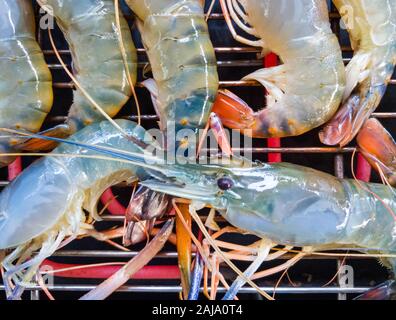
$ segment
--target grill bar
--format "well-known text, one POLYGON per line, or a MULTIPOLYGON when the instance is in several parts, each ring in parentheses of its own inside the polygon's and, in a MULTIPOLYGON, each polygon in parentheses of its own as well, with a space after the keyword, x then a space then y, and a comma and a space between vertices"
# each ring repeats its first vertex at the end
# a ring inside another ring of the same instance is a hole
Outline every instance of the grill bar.
MULTIPOLYGON (((254 60, 218 60, 217 62, 217 66, 220 67, 262 67, 262 61, 258 59, 254 60)), ((48 67, 53 70, 63 70, 63 66, 60 64, 48 64, 48 67)), ((143 61, 145 62, 138 62, 138 67, 141 68, 145 67, 148 63, 148 61, 143 61)), ((352 59, 344 59, 345 64, 347 64, 352 59)), ((247 83, 249 82, 247 81, 243 81, 247 83)))
MULTIPOLYGON (((253 80, 236 80, 232 81, 221 81, 219 82, 220 86, 220 88, 239 87, 260 87, 261 85, 255 81, 253 80)), ((59 89, 75 89, 74 84, 71 82, 54 82, 52 87, 59 89)), ((389 83, 391 85, 395 85, 396 83, 396 79, 392 79, 389 83)), ((136 87, 140 88, 144 87, 142 83, 138 82, 136 85, 136 87)))
MULTIPOLYGON (((140 252, 136 251, 131 251, 127 252, 123 251, 103 250, 60 250, 51 255, 54 257, 76 257, 99 258, 121 258, 130 259, 136 256, 140 252)), ((324 256, 314 255, 310 255, 303 259, 308 260, 339 260, 339 257, 324 256)), ((177 252, 165 252, 167 251, 157 254, 156 258, 164 259, 177 258, 177 252)), ((372 258, 363 255, 359 257, 349 257, 349 259, 356 260, 372 260, 372 258)), ((290 254, 286 254, 281 257, 277 259, 282 260, 288 260, 295 255, 290 254)), ((195 257, 195 253, 193 253, 193 257, 195 257)))
MULTIPOLYGON (((331 287, 327 288, 315 287, 279 287, 275 289, 274 287, 261 287, 262 290, 268 293, 272 293, 275 291, 279 294, 352 294, 357 294, 362 293, 370 289, 370 287, 357 287, 353 288, 331 287)), ((182 290, 181 286, 145 286, 129 285, 120 287, 116 292, 135 293, 178 293, 182 290)), ((47 288, 52 291, 68 291, 85 292, 93 289, 97 286, 91 285, 52 285, 47 288)), ((254 288, 244 287, 238 292, 242 294, 253 294, 257 292, 254 288)), ((30 286, 25 289, 31 291, 38 290, 42 290, 40 286, 30 286)), ((219 287, 217 292, 222 293, 226 292, 225 287, 219 287)), ((4 290, 4 286, 0 285, 0 290, 4 290)), ((200 288, 201 293, 204 288, 200 288)))

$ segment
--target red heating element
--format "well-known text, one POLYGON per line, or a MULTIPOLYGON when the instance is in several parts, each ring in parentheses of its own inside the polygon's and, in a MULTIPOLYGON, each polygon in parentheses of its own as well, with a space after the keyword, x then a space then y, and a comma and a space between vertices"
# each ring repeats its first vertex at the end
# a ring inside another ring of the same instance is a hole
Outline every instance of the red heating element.
MULTIPOLYGON (((264 65, 266 68, 273 67, 278 65, 278 56, 273 53, 269 53, 264 59, 264 65)), ((268 156, 268 161, 269 163, 273 163, 282 162, 282 158, 281 153, 269 153, 268 156)), ((269 138, 267 141, 267 146, 270 148, 280 148, 281 146, 281 140, 278 138, 269 138)))

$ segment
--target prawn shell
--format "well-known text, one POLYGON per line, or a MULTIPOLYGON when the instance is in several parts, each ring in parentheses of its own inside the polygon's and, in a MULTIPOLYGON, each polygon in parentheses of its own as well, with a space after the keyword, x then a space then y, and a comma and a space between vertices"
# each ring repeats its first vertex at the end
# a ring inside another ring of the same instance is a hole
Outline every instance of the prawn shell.
MULTIPOLYGON (((128 79, 120 46, 118 31, 116 27, 116 18, 114 1, 110 0, 38 0, 42 6, 46 5, 52 7, 52 12, 70 47, 73 63, 73 69, 75 77, 80 84, 91 97, 110 117, 114 117, 121 109, 129 99, 132 93, 128 79)), ((87 125, 104 120, 103 115, 97 110, 80 90, 75 90, 74 95, 74 100, 68 115, 68 123, 74 132, 87 125)), ((133 84, 137 81, 137 54, 128 25, 120 11, 120 24, 124 48, 125 48, 127 66, 130 72, 133 84)))
POLYGON ((159 100, 162 113, 162 119, 174 120, 178 127, 202 128, 205 124, 208 117, 217 92, 218 80, 216 60, 212 44, 209 37, 206 23, 203 17, 199 15, 183 16, 149 16, 144 25, 143 38, 151 64, 155 79, 160 88, 159 100), (167 60, 164 68, 164 60, 157 57, 165 55, 173 58, 167 60))

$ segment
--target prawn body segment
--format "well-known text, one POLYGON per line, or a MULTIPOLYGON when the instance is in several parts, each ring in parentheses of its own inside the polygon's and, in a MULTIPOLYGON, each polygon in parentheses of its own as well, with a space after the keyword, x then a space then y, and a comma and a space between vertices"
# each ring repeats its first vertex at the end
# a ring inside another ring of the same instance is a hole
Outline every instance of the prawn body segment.
MULTIPOLYGON (((386 254, 394 252, 396 247, 395 190, 387 186, 342 179, 308 168, 286 163, 264 164, 237 157, 233 157, 227 161, 204 165, 196 164, 169 164, 145 153, 146 146, 155 146, 151 136, 146 137, 144 129, 127 121, 116 121, 131 137, 126 138, 108 122, 88 127, 77 134, 56 149, 58 153, 96 154, 101 153, 113 155, 115 162, 108 159, 60 158, 55 161, 44 159, 29 168, 5 189, 0 196, 0 249, 18 246, 5 260, 6 275, 19 277, 28 263, 30 267, 55 250, 59 239, 69 235, 77 235, 86 218, 82 208, 96 217, 95 204, 101 193, 112 184, 123 180, 140 178, 141 185, 153 191, 191 200, 190 212, 207 205, 220 212, 227 221, 240 229, 279 244, 317 249, 343 246, 365 248, 386 254), (28 249, 33 250, 41 249, 41 254, 21 265, 10 264, 28 249), (31 182, 30 178, 40 181, 40 190, 19 186, 22 179, 31 182), (51 174, 42 175, 40 170, 44 164, 52 168, 51 174), (57 200, 54 204, 41 194, 47 191, 57 200), (29 217, 32 225, 21 224, 19 219, 29 217), (116 146, 122 151, 101 149, 101 147, 116 146), (32 201, 9 203, 23 197, 32 201), (38 210, 37 208, 51 208, 55 210, 38 210), (65 195, 71 195, 71 203, 65 195), (14 208, 12 212, 7 211, 10 206, 14 208), (77 177, 73 172, 81 172, 77 177), (18 225, 24 229, 14 228, 18 225), (80 140, 86 143, 79 145, 80 140)), ((383 261, 395 268, 395 259, 383 261)), ((24 280, 30 273, 22 273, 24 280)))
MULTIPOLYGON (((10 0, 0 0, 0 112, 0 127, 37 132, 40 128, 46 116, 51 109, 53 101, 52 77, 46 63, 42 52, 35 38, 36 29, 33 10, 31 1, 25 0, 18 1, 10 0)), ((0 139, 0 151, 12 151, 12 146, 21 141, 18 137, 13 136, 0 139)), ((2 157, 0 162, 6 164, 12 161, 12 157, 2 157)))
MULTIPOLYGON (((240 117, 248 119, 239 123, 235 120, 232 128, 239 129, 255 137, 282 137, 299 135, 319 126, 328 121, 338 109, 345 87, 345 74, 341 51, 337 38, 332 32, 330 26, 326 1, 316 1, 306 0, 290 1, 286 0, 272 1, 245 0, 240 2, 246 13, 246 18, 251 26, 255 36, 262 40, 263 48, 274 52, 281 58, 283 65, 259 70, 243 78, 256 80, 266 87, 268 94, 268 103, 266 108, 258 112, 246 112, 246 106, 242 106, 237 100, 230 112, 230 117, 235 118, 239 112, 240 117)), ((231 1, 223 0, 223 10, 225 10, 227 1, 230 12, 232 6, 231 1)), ((229 123, 227 115, 221 120, 225 123, 229 123)), ((218 112, 215 105, 214 111, 218 112)))
MULTIPOLYGON (((57 23, 62 30, 69 45, 72 55, 74 75, 79 83, 92 98, 109 116, 114 117, 129 99, 132 93, 127 77, 126 64, 129 69, 134 84, 136 82, 137 70, 137 55, 127 22, 120 13, 120 23, 123 42, 127 56, 127 64, 124 63, 119 41, 118 31, 116 27, 116 18, 114 0, 88 0, 84 1, 72 0, 38 0, 41 5, 50 7, 56 19, 57 23)), ((91 103, 79 89, 74 94, 74 102, 69 112, 68 121, 72 133, 89 124, 103 120, 103 116, 91 103)))
POLYGON ((126 0, 129 6, 139 18, 139 27, 149 59, 155 82, 156 89, 149 89, 152 93, 155 106, 160 118, 162 130, 166 130, 168 124, 174 124, 176 132, 182 129, 191 129, 197 133, 199 128, 204 128, 208 120, 218 87, 218 78, 215 54, 209 35, 201 2, 197 0, 148 1, 126 0))

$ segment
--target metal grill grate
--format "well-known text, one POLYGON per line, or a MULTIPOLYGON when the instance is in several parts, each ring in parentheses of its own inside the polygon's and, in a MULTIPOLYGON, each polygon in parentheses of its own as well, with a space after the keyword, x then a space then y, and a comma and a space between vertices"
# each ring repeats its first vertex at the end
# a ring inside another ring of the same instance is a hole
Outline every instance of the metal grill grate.
MULTIPOLYGON (((346 264, 353 265, 355 272, 355 287, 341 287, 337 280, 327 287, 322 287, 336 274, 341 260, 334 258, 308 257, 301 262, 288 273, 292 281, 284 279, 276 291, 280 299, 322 298, 343 299, 365 291, 370 287, 385 280, 388 273, 373 260, 364 258, 347 259, 346 264)), ((219 8, 215 7, 208 23, 218 60, 221 87, 230 88, 252 106, 262 106, 265 101, 263 89, 254 81, 238 81, 241 77, 263 66, 263 60, 259 56, 260 50, 256 48, 244 47, 232 39, 219 8)), ((314 131, 301 137, 282 139, 282 148, 268 148, 264 140, 255 140, 252 152, 254 158, 265 161, 267 153, 276 152, 282 153, 284 161, 301 164, 334 174, 339 177, 350 176, 350 159, 353 147, 340 148, 324 147, 319 142, 316 129, 314 131)), ((77 240, 54 255, 53 260, 71 263, 96 263, 106 261, 126 261, 137 254, 140 246, 134 247, 132 252, 116 251, 111 247, 91 239, 77 240)), ((49 66, 54 76, 55 105, 44 126, 50 127, 65 120, 65 116, 71 103, 73 85, 68 79, 49 44, 46 32, 38 30, 38 38, 43 49, 49 66)), ((181 289, 179 281, 159 280, 152 281, 142 280, 132 280, 114 295, 115 298, 130 299, 170 298, 176 300, 181 289)), ((94 280, 79 280, 56 278, 54 284, 49 286, 56 298, 77 298, 84 292, 93 288, 98 281, 94 280)), ((139 81, 137 91, 142 107, 143 126, 149 128, 156 125, 157 117, 154 113, 148 94, 139 81)), ((391 105, 390 100, 396 92, 395 88, 396 80, 392 80, 382 105, 374 116, 385 120, 385 125, 393 123, 396 112, 388 112, 391 105)), ((347 35, 339 27, 339 16, 333 9, 330 13, 333 27, 341 42, 346 64, 350 59, 352 51, 346 39, 347 35)), ((142 68, 148 61, 141 44, 139 36, 133 25, 133 18, 130 11, 127 15, 135 41, 139 48, 139 73, 141 78, 142 68)), ((166 264, 177 264, 175 248, 170 246, 152 262, 157 265, 166 264)), ((57 46, 65 60, 71 65, 70 53, 61 34, 58 29, 55 33, 57 46)), ((104 214, 104 222, 98 223, 98 228, 108 228, 115 225, 122 225, 123 217, 104 214)), ((268 292, 272 292, 280 275, 257 282, 268 292)), ((132 101, 125 106, 120 116, 136 120, 132 101)), ((240 298, 259 298, 253 288, 246 287, 241 290, 240 298)), ((45 298, 38 287, 29 287, 31 299, 45 298)), ((0 187, 7 186, 6 171, 2 169, 0 187)), ((127 201, 128 193, 122 188, 118 188, 116 192, 122 194, 121 201, 127 201)), ((23 158, 24 168, 33 159, 23 158)))

